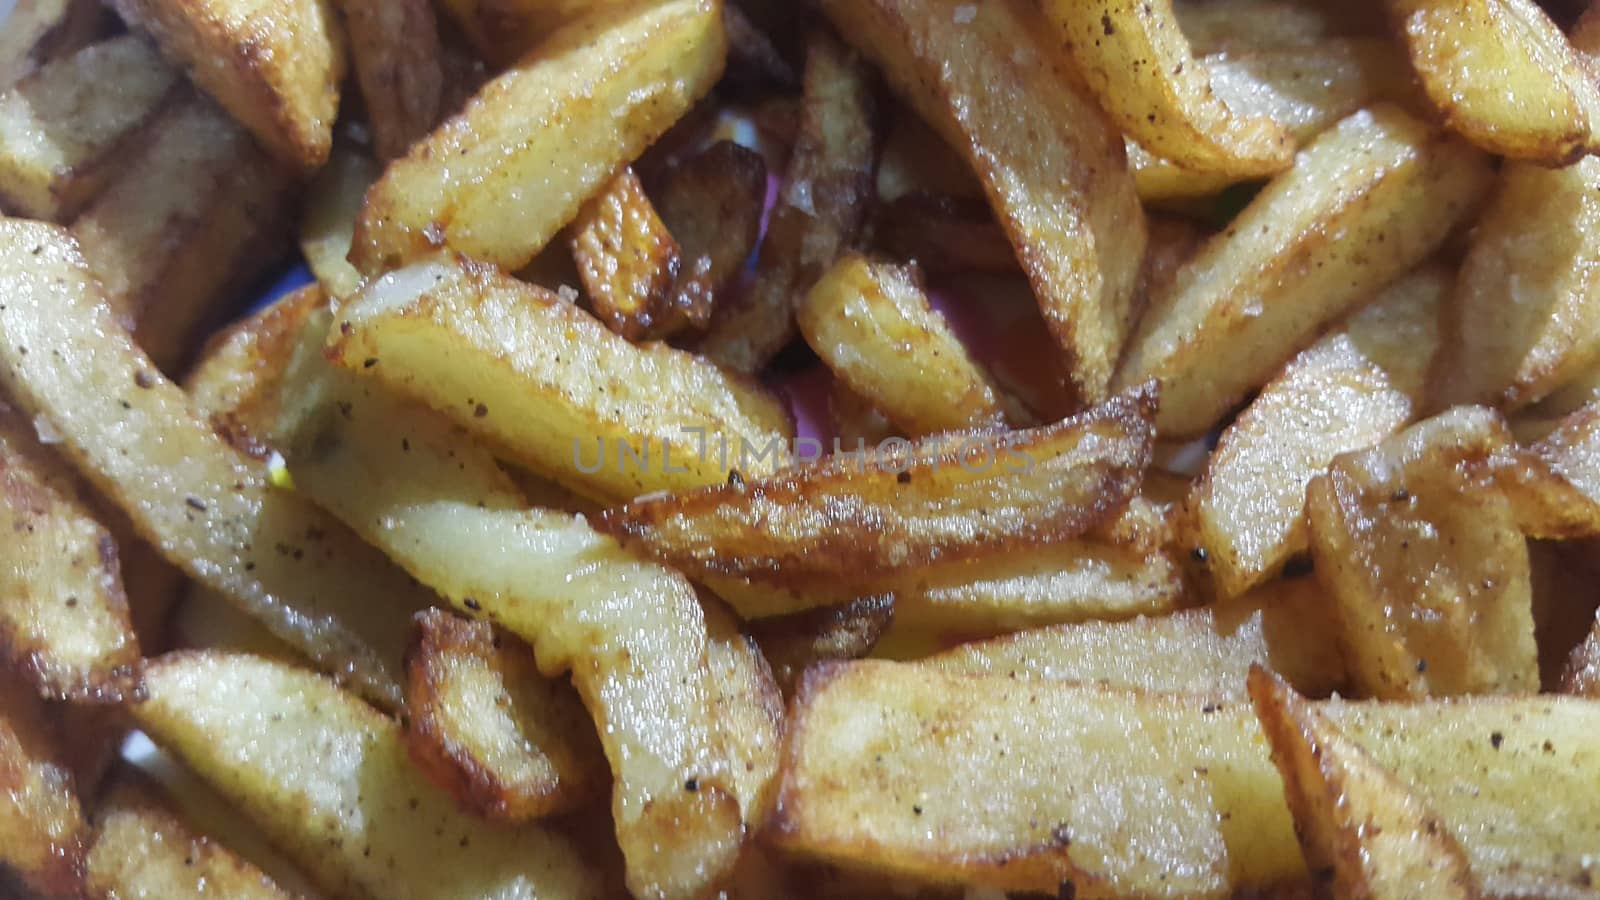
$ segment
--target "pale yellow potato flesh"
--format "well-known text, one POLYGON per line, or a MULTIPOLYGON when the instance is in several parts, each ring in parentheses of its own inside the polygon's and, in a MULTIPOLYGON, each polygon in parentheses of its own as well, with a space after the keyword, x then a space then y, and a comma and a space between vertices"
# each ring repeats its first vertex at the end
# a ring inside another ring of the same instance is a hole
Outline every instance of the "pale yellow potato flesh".
POLYGON ((1238 54, 1266 50, 1307 48, 1329 39, 1380 33, 1384 24, 1380 11, 1335 7, 1319 0, 1174 0, 1173 6, 1181 31, 1197 52, 1238 54))
POLYGON ((321 286, 334 298, 342 302, 358 293, 365 278, 349 261, 356 221, 362 209, 366 192, 382 173, 381 167, 369 157, 351 148, 335 147, 328 163, 318 174, 308 190, 308 208, 300 223, 299 244, 307 263, 321 286))
POLYGON ((9 8, 10 12, 0 33, 0 91, 8 90, 18 81, 53 59, 70 54, 100 36, 103 30, 105 11, 99 0, 17 0, 9 8))
POLYGON ((1556 422, 1549 431, 1531 444, 1501 455, 1496 461, 1495 482, 1508 496, 1522 532, 1531 538, 1556 539, 1588 538, 1600 534, 1600 405, 1589 404, 1556 422))

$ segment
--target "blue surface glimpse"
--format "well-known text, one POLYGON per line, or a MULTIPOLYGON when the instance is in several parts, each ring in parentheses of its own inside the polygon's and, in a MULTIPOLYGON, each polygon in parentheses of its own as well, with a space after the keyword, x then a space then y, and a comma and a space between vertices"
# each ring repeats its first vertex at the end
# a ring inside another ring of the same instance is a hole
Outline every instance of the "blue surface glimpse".
POLYGON ((260 291, 237 311, 240 316, 253 314, 265 308, 290 293, 313 283, 314 277, 303 262, 296 260, 289 268, 263 280, 260 291))

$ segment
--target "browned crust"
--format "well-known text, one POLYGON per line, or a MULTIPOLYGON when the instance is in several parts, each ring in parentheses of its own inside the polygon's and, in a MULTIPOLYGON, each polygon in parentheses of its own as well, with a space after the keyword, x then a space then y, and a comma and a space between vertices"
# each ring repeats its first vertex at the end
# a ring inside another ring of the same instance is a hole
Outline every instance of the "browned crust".
POLYGON ((665 336, 686 323, 703 327, 710 315, 710 292, 697 286, 695 266, 683 258, 678 244, 663 222, 632 167, 626 168, 598 195, 587 203, 571 227, 573 256, 594 312, 614 331, 631 340, 665 336))
POLYGON ((349 34, 351 58, 365 103, 379 161, 402 157, 414 142, 426 135, 438 122, 445 91, 445 77, 441 62, 442 51, 436 19, 431 0, 337 0, 343 10, 349 34))
POLYGON ((896 258, 914 262, 931 271, 958 271, 1017 272, 1019 268, 1016 255, 1005 233, 995 222, 987 205, 978 200, 914 191, 879 206, 875 214, 873 231, 877 244, 896 258))
POLYGON ((675 163, 658 177, 659 185, 651 191, 660 218, 680 246, 682 258, 678 295, 701 292, 706 296, 686 325, 702 330, 708 325, 714 307, 749 258, 759 240, 767 186, 767 169, 763 156, 731 141, 720 141, 702 151, 675 163))
POLYGON ((69 821, 43 821, 47 811, 34 805, 39 798, 7 814, 21 816, 21 821, 0 824, 20 825, 25 831, 6 829, 12 839, 0 846, 0 877, 9 874, 45 897, 80 897, 85 874, 89 827, 82 817, 74 778, 59 748, 59 738, 38 701, 20 691, 0 691, 0 794, 31 799, 30 770, 42 766, 51 769, 52 800, 65 803, 71 809, 69 821))
POLYGON ((801 680, 811 668, 822 663, 849 661, 867 656, 889 629, 894 619, 894 598, 890 595, 863 598, 837 607, 825 607, 785 616, 757 621, 750 625, 751 636, 760 648, 780 688, 786 696, 795 694, 801 680))

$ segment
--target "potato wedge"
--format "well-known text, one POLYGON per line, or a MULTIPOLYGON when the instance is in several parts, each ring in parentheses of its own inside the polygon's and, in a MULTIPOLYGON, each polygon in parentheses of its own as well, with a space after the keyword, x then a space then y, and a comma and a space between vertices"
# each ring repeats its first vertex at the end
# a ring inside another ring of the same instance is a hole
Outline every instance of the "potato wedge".
POLYGON ((1283 125, 1269 118, 1237 113, 1213 92, 1209 70, 1192 51, 1179 26, 1171 0, 1128 2, 1121 0, 1048 0, 1042 7, 1065 45, 1076 71, 1110 117, 1126 135, 1152 153, 1188 169, 1246 177, 1270 175, 1288 168, 1294 160, 1295 142, 1283 125))
POLYGON ((147 668, 148 699, 130 708, 137 722, 157 743, 173 751, 256 822, 330 893, 368 897, 609 896, 604 874, 586 860, 583 849, 554 832, 531 825, 507 830, 462 813, 448 794, 433 785, 410 763, 399 725, 312 672, 248 656, 191 651, 162 657, 147 668))
POLYGON ((90 481, 129 515, 141 535, 189 575, 217 589, 281 637, 382 705, 400 705, 398 667, 407 638, 406 622, 395 621, 430 604, 431 597, 332 519, 298 498, 271 489, 267 469, 230 448, 122 332, 73 240, 63 229, 0 218, 0 382, 24 413, 47 423, 63 440, 57 449, 90 481))
POLYGON ((349 51, 366 110, 378 159, 385 162, 405 155, 411 145, 432 131, 442 112, 444 85, 442 54, 434 8, 430 0, 337 0, 349 35, 349 51))
POLYGON ((1438 135, 1393 106, 1382 106, 1350 116, 1301 152, 1294 167, 1270 183, 1224 232, 1212 238, 1179 274, 1171 290, 1153 299, 1119 371, 1117 383, 1125 387, 1157 379, 1162 388, 1162 406, 1156 422, 1164 438, 1188 437, 1205 432, 1312 339, 1322 327, 1427 257, 1474 205, 1491 178, 1485 157, 1468 146, 1438 135))
POLYGON ((608 778, 601 749, 579 699, 566 682, 540 676, 527 646, 495 634, 489 624, 463 619, 437 608, 417 614, 415 637, 406 657, 408 718, 405 734, 413 759, 470 810, 500 822, 520 823, 567 811, 602 795, 608 778))
POLYGON ((778 400, 761 388, 690 354, 661 345, 634 346, 555 295, 468 261, 438 256, 378 279, 342 308, 330 340, 334 358, 345 367, 375 377, 394 390, 434 406, 514 460, 571 487, 602 498, 627 499, 649 492, 725 483, 734 467, 753 477, 773 471, 793 426, 778 400))
POLYGON ((1331 878, 1333 891, 1340 897, 1400 898, 1423 896, 1467 900, 1480 896, 1462 849, 1446 825, 1406 785, 1348 737, 1327 716, 1312 707, 1281 680, 1258 668, 1250 674, 1250 694, 1272 750, 1272 757, 1286 785, 1289 804, 1301 845, 1315 878, 1331 878))
MULTIPOLYGON (((693 274, 697 285, 709 293, 704 303, 710 309, 720 302, 755 250, 760 238, 767 191, 767 166, 761 155, 732 141, 722 140, 694 155, 674 163, 651 184, 650 192, 660 217, 678 243, 683 257, 683 271, 693 274)), ((692 320, 685 324, 699 328, 704 326, 692 320)))
POLYGON ((963 645, 928 658, 924 664, 947 673, 1042 678, 1096 684, 1111 688, 1194 694, 1238 700, 1246 697, 1246 681, 1252 666, 1260 664, 1280 674, 1306 694, 1325 696, 1344 686, 1344 666, 1337 650, 1322 638, 1334 627, 1331 602, 1313 578, 1280 580, 1240 598, 1164 616, 1144 617, 1118 622, 1094 621, 1036 629, 963 645))
POLYGON ((1561 170, 1528 163, 1510 163, 1502 170, 1498 192, 1477 226, 1448 311, 1448 336, 1434 374, 1433 394, 1436 407, 1479 402, 1512 410, 1530 405, 1581 374, 1600 358, 1600 177, 1600 159, 1584 158, 1561 170))
POLYGON ((443 244, 511 271, 525 266, 615 173, 667 130, 721 76, 726 50, 718 4, 712 0, 670 0, 660 3, 597 10, 554 35, 520 63, 485 86, 466 107, 389 168, 369 192, 356 228, 351 262, 368 277, 401 266, 443 244))
POLYGON ((354 150, 336 146, 327 165, 320 171, 307 190, 307 208, 301 220, 299 239, 300 248, 317 280, 331 296, 341 301, 350 298, 360 290, 364 277, 349 261, 356 221, 362 210, 365 194, 382 172, 376 161, 354 150))
POLYGON ((1317 574, 1333 595, 1354 687, 1363 694, 1380 698, 1410 698, 1475 693, 1538 691, 1539 682, 1527 547, 1509 502, 1488 477, 1488 459, 1511 442, 1501 418, 1485 408, 1461 407, 1418 424, 1372 448, 1339 457, 1308 489, 1307 512, 1317 574))
POLYGON ((161 370, 173 376, 185 368, 202 332, 230 309, 237 293, 249 289, 285 252, 290 225, 292 180, 240 128, 210 101, 188 90, 150 124, 147 146, 73 224, 72 231, 96 277, 105 288, 114 313, 161 370))
POLYGON ((1590 404, 1561 420, 1550 433, 1530 446, 1500 456, 1495 473, 1497 484, 1509 497, 1521 531, 1530 537, 1550 539, 1579 538, 1600 535, 1600 405, 1590 404))
POLYGON ((890 444, 865 454, 846 454, 795 467, 766 481, 747 480, 677 496, 643 498, 601 516, 596 525, 636 549, 693 577, 748 578, 785 585, 855 585, 897 569, 987 556, 1010 547, 1066 541, 1117 515, 1132 497, 1151 453, 1150 395, 1125 395, 1075 418, 1051 426, 1010 435, 961 435, 890 444))
POLYGON ((841 606, 819 608, 754 622, 750 626, 753 636, 771 667, 777 683, 786 697, 792 696, 806 670, 816 663, 860 659, 868 655, 891 626, 894 614, 894 599, 889 596, 864 598, 841 606))
POLYGON ((752 834, 770 813, 780 760, 785 721, 785 698, 776 681, 774 672, 753 635, 747 634, 735 613, 715 598, 701 596, 707 639, 708 691, 711 713, 732 769, 730 779, 746 826, 752 834))
POLYGON ((331 149, 333 124, 339 107, 339 87, 345 73, 345 37, 339 19, 329 0, 110 0, 110 5, 132 26, 150 34, 169 58, 186 69, 196 85, 209 94, 281 162, 307 173, 324 164, 331 149))
POLYGON ((1555 166, 1567 165, 1597 148, 1596 128, 1600 128, 1600 89, 1562 33, 1534 0, 1387 0, 1388 8, 1429 99, 1449 127, 1488 153, 1555 166))
POLYGON ((180 72, 166 65, 153 47, 137 35, 125 35, 86 48, 48 64, 0 95, 0 207, 19 216, 68 222, 111 180, 125 154, 139 145, 141 134, 180 79, 180 72))
POLYGON ((1369 447, 1403 427, 1420 413, 1425 380, 1439 343, 1438 323, 1441 307, 1452 286, 1453 272, 1429 266, 1393 282, 1371 304, 1352 315, 1342 327, 1297 356, 1226 430, 1186 502, 1193 543, 1204 554, 1206 567, 1222 596, 1237 596, 1269 579, 1296 555, 1308 549, 1305 515, 1306 486, 1340 454, 1369 447))
POLYGON ((742 297, 721 307, 698 350, 713 360, 742 372, 758 372, 795 336, 794 312, 814 283, 857 238, 866 216, 871 188, 875 149, 873 126, 874 100, 870 73, 863 61, 824 32, 815 32, 809 40, 800 127, 758 257, 755 282, 742 297))
POLYGON ((9 688, 0 691, 0 889, 6 888, 7 876, 21 881, 24 897, 30 889, 45 897, 73 897, 82 892, 84 853, 91 836, 80 806, 75 779, 62 749, 54 717, 31 692, 9 688))
POLYGON ((595 314, 620 336, 636 341, 646 337, 665 337, 687 325, 702 329, 710 320, 712 295, 703 271, 696 271, 662 220, 633 170, 627 167, 582 209, 572 227, 570 242, 579 273, 595 314))
POLYGON ((11 535, 0 569, 0 660, 10 678, 7 690, 29 689, 47 698, 116 703, 135 692, 141 659, 118 566, 117 544, 92 514, 87 488, 38 440, 33 423, 0 404, 0 533, 11 535))
POLYGON ((1105 399, 1132 320, 1132 301, 1144 248, 1143 217, 1127 166, 1121 136, 1112 130, 1092 102, 1067 78, 1064 61, 1046 41, 1048 25, 1030 5, 1012 0, 971 4, 950 0, 828 0, 821 5, 841 33, 884 69, 891 86, 965 158, 982 182, 997 219, 1007 231, 1054 336, 1070 358, 1073 382, 1088 402, 1105 399))
MULTIPOLYGON (((846 254, 817 282, 800 305, 798 319, 801 334, 839 379, 885 415, 906 434, 915 437, 949 431, 1005 428, 1008 416, 1002 393, 974 361, 943 318, 930 308, 915 271, 902 266, 873 262, 858 254, 846 254)), ((1010 405, 1025 421, 1027 414, 1014 403, 1010 405)))
POLYGON ((0 91, 8 91, 20 80, 55 58, 75 53, 101 36, 107 23, 105 10, 98 0, 17 0, 9 6, 4 30, 0 32, 0 91))
POLYGON ((913 263, 934 272, 977 270, 1005 273, 1019 271, 1017 258, 1005 233, 993 219, 992 213, 982 199, 962 199, 920 192, 906 193, 882 204, 875 211, 871 225, 874 245, 894 258, 913 263))

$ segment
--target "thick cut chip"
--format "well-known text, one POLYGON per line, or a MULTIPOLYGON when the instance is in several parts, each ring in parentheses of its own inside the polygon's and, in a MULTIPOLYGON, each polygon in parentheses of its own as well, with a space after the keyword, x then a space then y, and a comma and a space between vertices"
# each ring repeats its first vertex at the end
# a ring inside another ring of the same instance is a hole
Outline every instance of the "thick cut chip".
POLYGON ((230 448, 121 330, 74 242, 65 231, 45 225, 0 218, 0 383, 23 410, 60 436, 59 451, 89 480, 129 515, 139 533, 190 576, 218 590, 282 638, 380 704, 400 705, 398 668, 408 636, 406 617, 431 604, 429 595, 333 519, 294 496, 273 490, 267 468, 230 448))
POLYGON ((605 878, 580 846, 553 831, 534 826, 503 828, 463 813, 448 794, 431 784, 410 761, 399 725, 312 672, 251 656, 189 651, 153 660, 145 673, 149 699, 130 708, 137 722, 156 742, 177 755, 264 830, 331 894, 389 898, 610 897, 605 878))
POLYGON ((894 599, 889 596, 864 598, 841 606, 825 607, 754 622, 750 626, 753 636, 770 665, 777 683, 786 696, 792 696, 806 670, 811 666, 821 662, 854 660, 866 657, 890 628, 894 617, 894 599))
POLYGON ((1283 777, 1296 830, 1315 878, 1331 877, 1335 896, 1395 900, 1419 896, 1476 900, 1478 892, 1463 851, 1454 835, 1405 783, 1378 763, 1325 715, 1263 669, 1250 674, 1250 694, 1271 747, 1274 762, 1283 777))
POLYGON ((351 61, 358 79, 378 158, 387 161, 404 155, 412 145, 431 131, 441 115, 444 87, 441 49, 434 9, 430 0, 337 0, 349 32, 351 61))
POLYGON ((1230 108, 1213 90, 1208 67, 1193 54, 1175 16, 1172 0, 1049 0, 1043 5, 1082 79, 1123 132, 1153 154, 1189 169, 1239 176, 1269 175, 1290 167, 1296 144, 1283 125, 1269 118, 1242 114, 1230 108))
POLYGON ((381 168, 370 158, 349 148, 335 147, 328 163, 319 173, 307 190, 307 209, 301 221, 299 238, 300 248, 317 280, 331 296, 342 301, 360 291, 364 278, 348 260, 356 222, 363 206, 365 194, 381 173, 381 168))
POLYGON ((369 192, 357 225, 351 261, 369 277, 404 264, 443 244, 511 271, 526 265, 622 167, 657 139, 715 83, 724 66, 726 46, 718 4, 712 0, 669 0, 659 3, 600 9, 562 30, 511 69, 482 88, 466 107, 390 167, 369 192))
POLYGON ((612 333, 591 316, 549 292, 472 262, 437 256, 375 280, 339 312, 339 324, 330 337, 336 361, 443 412, 512 459, 584 493, 620 500, 659 490, 678 490, 726 482, 735 467, 754 477, 774 470, 794 427, 781 403, 763 388, 691 354, 662 345, 637 346, 612 333))
POLYGON ((6 888, 7 876, 19 879, 25 887, 45 897, 75 897, 82 892, 84 851, 91 837, 80 806, 77 787, 51 713, 29 692, 8 686, 0 692, 0 889, 6 888))
POLYGON ((1057 425, 1011 434, 933 436, 914 445, 903 441, 861 454, 843 454, 793 468, 764 481, 747 480, 682 495, 642 499, 601 516, 598 526, 649 555, 694 577, 750 578, 782 585, 852 585, 898 570, 988 556, 1009 548, 1067 541, 1117 515, 1132 498, 1151 456, 1150 396, 1126 395, 1057 425))
POLYGON ((1535 646, 1528 550, 1509 501, 1488 474, 1490 457, 1511 443, 1502 419, 1486 408, 1462 407, 1418 424, 1368 450, 1342 455, 1308 490, 1307 510, 1317 574, 1333 595, 1354 687, 1362 694, 1386 699, 1496 692, 1535 692, 1539 685, 1538 654, 1535 646))
POLYGON ((1387 4, 1425 91, 1449 127, 1489 153, 1551 165, 1565 165, 1596 149, 1600 115, 1600 89, 1562 33, 1534 0, 1387 0, 1387 4))
POLYGON ((495 634, 489 624, 464 619, 434 608, 416 616, 417 632, 407 656, 407 739, 414 759, 468 808, 501 822, 519 823, 570 810, 603 794, 607 777, 603 753, 578 697, 564 680, 543 678, 525 644, 495 634))
POLYGON ((105 10, 99 0, 18 0, 8 6, 9 14, 4 20, 5 28, 0 30, 0 91, 8 90, 18 81, 53 59, 74 53, 101 35, 105 24, 105 10))
POLYGON ((1156 421, 1164 437, 1187 437, 1205 432, 1314 338, 1323 326, 1426 258, 1473 207, 1492 177, 1485 157, 1465 144, 1437 134, 1395 107, 1382 106, 1349 117, 1301 152, 1294 167, 1270 183, 1224 232, 1212 238, 1147 310, 1119 372, 1119 383, 1127 387, 1158 379, 1163 402, 1156 421))
POLYGON ((882 67, 891 85, 965 158, 978 177, 1027 274, 1052 332, 1071 360, 1073 383, 1088 401, 1104 399, 1133 320, 1133 299, 1145 244, 1144 223, 1120 134, 1110 127, 1092 101, 1070 81, 1065 61, 1050 43, 1042 16, 1023 0, 996 0, 976 4, 947 0, 827 0, 821 5, 843 35, 882 67))
POLYGON ((1434 376, 1433 392, 1440 408, 1460 403, 1484 403, 1512 409, 1528 406, 1579 376, 1600 358, 1600 159, 1587 157, 1561 170, 1526 163, 1509 163, 1503 168, 1497 195, 1478 224, 1447 312, 1450 325, 1434 376))
POLYGON ((1390 285, 1372 304, 1351 316, 1344 326, 1297 356, 1226 430, 1187 502, 1194 547, 1204 552, 1208 569, 1222 595, 1234 597, 1267 580, 1308 546, 1305 518, 1306 487, 1340 454, 1369 447, 1408 424, 1419 412, 1426 375, 1439 343, 1438 318, 1442 301, 1452 287, 1452 272, 1426 267, 1390 285))
POLYGON ((687 325, 703 329, 711 315, 711 292, 703 276, 683 255, 680 247, 654 207, 637 175, 628 167, 587 204, 572 226, 571 244, 580 277, 596 315, 614 331, 631 340, 665 336, 687 325))
POLYGON ((153 46, 137 35, 125 35, 86 48, 48 64, 0 95, 0 207, 20 216, 57 221, 70 221, 109 181, 180 78, 180 73, 165 64, 153 46))
POLYGON ((339 87, 345 73, 345 38, 337 14, 328 0, 110 0, 110 4, 128 23, 149 33, 171 59, 185 67, 195 84, 213 97, 280 161, 304 171, 314 170, 325 162, 331 149, 332 131, 339 104, 339 87))

